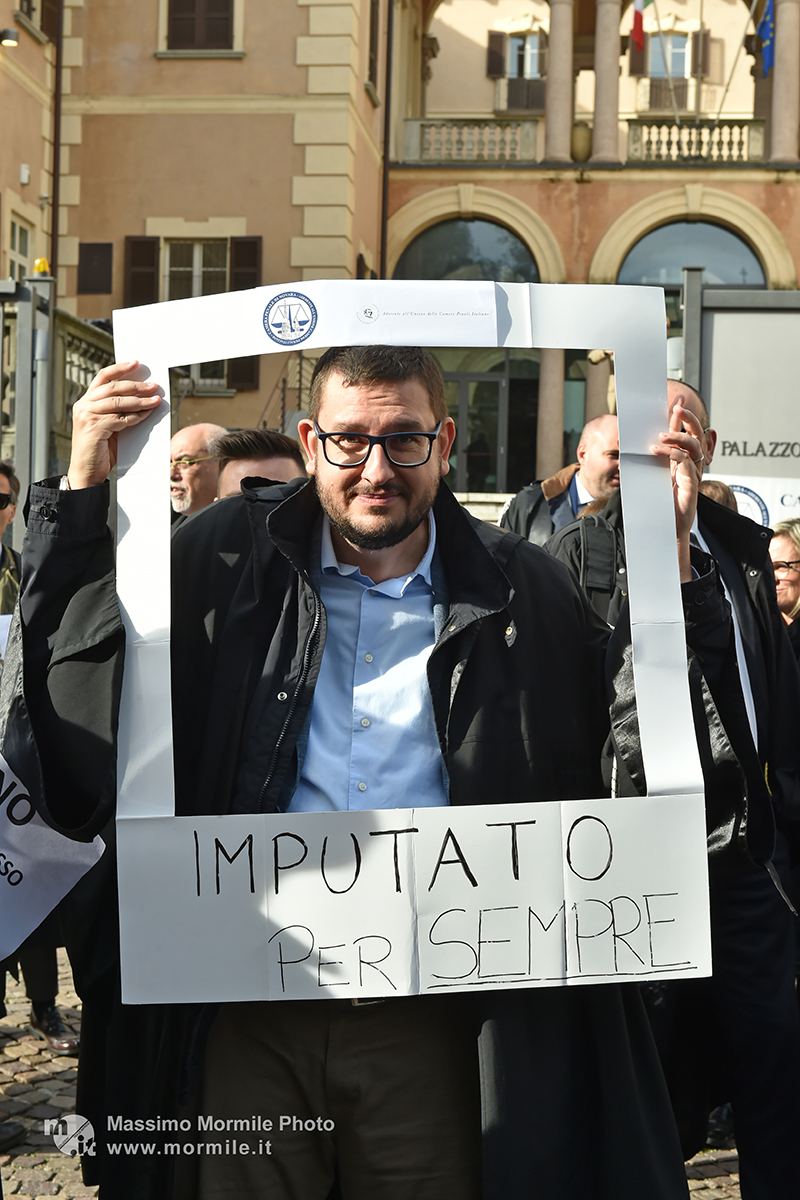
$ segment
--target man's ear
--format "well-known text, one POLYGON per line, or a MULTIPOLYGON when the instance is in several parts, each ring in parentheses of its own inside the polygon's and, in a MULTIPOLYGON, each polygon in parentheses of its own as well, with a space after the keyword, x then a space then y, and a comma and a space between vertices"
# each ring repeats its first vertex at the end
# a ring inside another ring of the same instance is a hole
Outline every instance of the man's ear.
POLYGON ((314 422, 308 419, 302 419, 298 425, 298 435, 307 459, 306 472, 311 477, 315 472, 317 439, 314 430, 314 422))
POLYGON ((448 417, 443 421, 438 440, 440 453, 440 474, 444 477, 450 470, 449 458, 456 435, 456 429, 452 418, 448 417))
POLYGON ((705 454, 706 466, 710 465, 712 461, 717 441, 717 431, 713 429, 709 429, 706 435, 706 452, 705 454))

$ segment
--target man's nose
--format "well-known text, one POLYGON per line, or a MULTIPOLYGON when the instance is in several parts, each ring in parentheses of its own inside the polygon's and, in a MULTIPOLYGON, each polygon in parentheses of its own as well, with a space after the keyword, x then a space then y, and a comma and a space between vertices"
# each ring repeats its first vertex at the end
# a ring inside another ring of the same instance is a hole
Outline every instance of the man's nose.
POLYGON ((385 481, 395 477, 395 468, 389 459, 383 446, 375 442, 371 448, 366 460, 362 466, 362 474, 372 482, 385 481))

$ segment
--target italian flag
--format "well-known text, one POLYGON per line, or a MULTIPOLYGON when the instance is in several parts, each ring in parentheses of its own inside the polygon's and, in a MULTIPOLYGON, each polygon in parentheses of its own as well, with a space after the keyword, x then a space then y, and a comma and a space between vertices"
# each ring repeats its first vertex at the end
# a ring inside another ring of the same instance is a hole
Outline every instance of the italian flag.
POLYGON ((640 52, 644 49, 643 12, 644 8, 653 2, 653 0, 634 0, 634 17, 632 33, 631 37, 633 42, 640 52))

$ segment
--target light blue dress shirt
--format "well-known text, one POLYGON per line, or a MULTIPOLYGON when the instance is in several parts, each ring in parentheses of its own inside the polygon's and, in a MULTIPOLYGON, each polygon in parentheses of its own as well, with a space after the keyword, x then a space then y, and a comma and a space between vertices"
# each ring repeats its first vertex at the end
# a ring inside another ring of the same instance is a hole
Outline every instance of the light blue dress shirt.
POLYGON ((353 566, 337 562, 327 517, 322 530, 320 594, 327 613, 327 636, 311 714, 308 741, 297 787, 287 810, 291 812, 446 806, 448 802, 443 762, 436 732, 425 668, 435 640, 434 603, 431 569, 435 545, 435 522, 429 513, 429 547, 417 569, 406 576, 376 584, 353 566))

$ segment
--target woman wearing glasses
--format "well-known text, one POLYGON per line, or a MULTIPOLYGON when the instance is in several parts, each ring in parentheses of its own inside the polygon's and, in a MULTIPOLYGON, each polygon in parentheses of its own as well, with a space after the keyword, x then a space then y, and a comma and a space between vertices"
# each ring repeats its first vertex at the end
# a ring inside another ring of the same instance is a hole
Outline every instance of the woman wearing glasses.
POLYGON ((800 518, 793 518, 777 524, 769 549, 774 571, 778 605, 788 629, 789 638, 796 657, 800 664, 800 621, 796 620, 800 611, 800 518))

